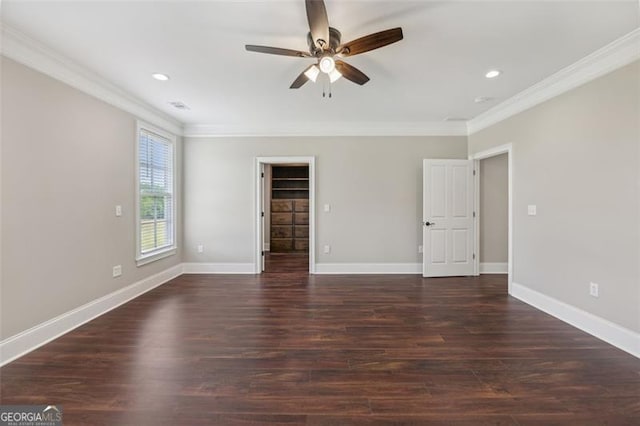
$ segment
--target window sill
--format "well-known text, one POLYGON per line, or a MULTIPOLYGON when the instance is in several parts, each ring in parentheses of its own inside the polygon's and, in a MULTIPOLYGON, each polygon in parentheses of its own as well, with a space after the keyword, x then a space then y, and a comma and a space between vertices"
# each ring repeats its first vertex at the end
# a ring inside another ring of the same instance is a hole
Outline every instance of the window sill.
POLYGON ((171 247, 168 247, 159 251, 136 258, 136 265, 139 267, 156 261, 176 254, 177 249, 176 245, 171 247))

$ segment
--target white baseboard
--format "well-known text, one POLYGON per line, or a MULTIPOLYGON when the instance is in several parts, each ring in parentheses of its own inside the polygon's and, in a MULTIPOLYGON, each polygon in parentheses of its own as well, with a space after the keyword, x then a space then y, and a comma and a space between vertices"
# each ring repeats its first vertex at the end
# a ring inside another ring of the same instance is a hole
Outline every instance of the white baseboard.
POLYGON ((173 279, 182 274, 182 263, 125 287, 33 327, 18 334, 10 337, 0 342, 0 367, 24 355, 109 311, 173 279))
POLYGON ((316 263, 316 274, 422 274, 422 263, 316 263))
POLYGON ((512 282, 511 295, 528 304, 557 318, 608 343, 639 358, 640 358, 640 334, 580 309, 538 292, 522 285, 512 282))
POLYGON ((254 263, 183 263, 183 273, 188 274, 255 274, 254 263))
POLYGON ((495 263, 481 262, 479 265, 480 270, 480 274, 508 274, 508 263, 495 263))

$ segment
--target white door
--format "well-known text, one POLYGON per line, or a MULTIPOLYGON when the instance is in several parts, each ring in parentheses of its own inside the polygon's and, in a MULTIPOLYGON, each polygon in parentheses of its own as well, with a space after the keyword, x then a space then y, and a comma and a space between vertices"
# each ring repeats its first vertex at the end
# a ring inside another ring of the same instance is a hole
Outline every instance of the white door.
POLYGON ((423 169, 423 277, 457 276, 474 275, 475 220, 474 215, 474 176, 472 160, 424 160, 423 169))

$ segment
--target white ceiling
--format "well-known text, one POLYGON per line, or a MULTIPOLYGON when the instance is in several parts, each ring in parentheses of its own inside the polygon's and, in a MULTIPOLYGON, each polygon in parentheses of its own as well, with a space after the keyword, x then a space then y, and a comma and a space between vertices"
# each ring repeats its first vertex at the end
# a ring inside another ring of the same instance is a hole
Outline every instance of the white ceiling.
POLYGON ((297 91, 287 88, 311 60, 246 52, 243 44, 256 44, 305 50, 307 28, 304 1, 123 1, 26 1, 6 0, 2 2, 2 21, 99 75, 156 108, 187 124, 240 125, 247 123, 357 123, 440 122, 449 116, 472 118, 640 26, 637 0, 575 1, 326 1, 330 24, 342 32, 344 41, 396 26, 403 27, 404 41, 346 60, 372 78, 368 84, 361 87, 342 79, 333 85, 333 99, 322 98, 322 85, 309 83, 297 91), (505 73, 498 79, 485 80, 485 71, 496 67, 505 73), (149 76, 156 71, 172 76, 169 82, 158 82, 149 76), (181 100, 191 108, 187 112, 174 109, 168 102, 181 100), (475 97, 493 97, 492 101, 476 105, 475 97))

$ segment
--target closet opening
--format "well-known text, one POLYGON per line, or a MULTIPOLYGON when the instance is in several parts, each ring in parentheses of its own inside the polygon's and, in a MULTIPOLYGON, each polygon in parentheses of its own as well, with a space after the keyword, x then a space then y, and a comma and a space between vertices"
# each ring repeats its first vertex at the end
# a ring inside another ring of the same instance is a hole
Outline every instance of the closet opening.
POLYGON ((265 265, 264 272, 268 273, 295 272, 307 272, 309 263, 309 166, 293 164, 267 164, 265 168, 265 182, 267 186, 265 193, 265 219, 266 225, 265 240, 265 265))
POLYGON ((271 158, 258 158, 258 170, 260 181, 258 193, 258 247, 259 251, 256 256, 259 260, 256 268, 258 273, 313 273, 314 257, 314 216, 313 212, 314 182, 314 157, 291 157, 271 158))

